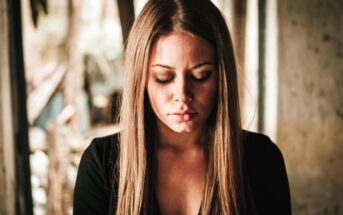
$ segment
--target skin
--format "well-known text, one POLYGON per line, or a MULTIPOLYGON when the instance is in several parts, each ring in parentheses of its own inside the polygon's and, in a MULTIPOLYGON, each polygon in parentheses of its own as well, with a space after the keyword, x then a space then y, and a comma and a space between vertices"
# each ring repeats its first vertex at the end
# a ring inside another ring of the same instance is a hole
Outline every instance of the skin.
POLYGON ((217 74, 213 47, 205 40, 187 33, 176 31, 159 38, 154 45, 149 57, 149 66, 146 87, 150 103, 156 117, 159 140, 157 151, 158 166, 156 192, 158 202, 162 214, 197 214, 201 204, 203 189, 203 181, 205 174, 204 137, 207 119, 212 112, 216 101, 217 87, 217 74))

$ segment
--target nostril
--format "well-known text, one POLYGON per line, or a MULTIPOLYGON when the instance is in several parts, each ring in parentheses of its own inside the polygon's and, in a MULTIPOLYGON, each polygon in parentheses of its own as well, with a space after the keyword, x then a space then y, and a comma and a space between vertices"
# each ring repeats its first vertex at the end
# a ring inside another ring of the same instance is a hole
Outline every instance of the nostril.
POLYGON ((176 101, 187 103, 191 102, 192 100, 192 98, 190 97, 183 97, 179 98, 176 98, 176 101))

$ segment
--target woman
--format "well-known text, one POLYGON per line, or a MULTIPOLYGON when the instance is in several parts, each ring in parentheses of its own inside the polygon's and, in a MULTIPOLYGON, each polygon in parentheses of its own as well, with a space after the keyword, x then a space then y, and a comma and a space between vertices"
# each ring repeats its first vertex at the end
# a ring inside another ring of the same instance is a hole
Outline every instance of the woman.
POLYGON ((290 197, 287 177, 282 155, 276 146, 265 136, 241 130, 238 96, 237 74, 230 35, 220 11, 210 1, 172 0, 150 0, 145 6, 132 27, 127 44, 125 56, 125 76, 120 117, 121 133, 95 139, 83 154, 79 168, 74 197, 74 214, 226 214, 290 214, 290 197))

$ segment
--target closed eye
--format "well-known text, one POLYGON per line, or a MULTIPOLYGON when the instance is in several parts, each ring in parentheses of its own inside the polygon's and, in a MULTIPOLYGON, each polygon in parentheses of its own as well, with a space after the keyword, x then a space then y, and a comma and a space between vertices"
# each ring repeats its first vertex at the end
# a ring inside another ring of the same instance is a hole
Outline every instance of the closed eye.
POLYGON ((155 77, 154 80, 158 83, 165 84, 170 82, 171 80, 172 82, 173 77, 155 77))
POLYGON ((192 74, 190 75, 191 79, 197 82, 203 82, 207 80, 211 75, 211 72, 202 72, 204 73, 192 74))

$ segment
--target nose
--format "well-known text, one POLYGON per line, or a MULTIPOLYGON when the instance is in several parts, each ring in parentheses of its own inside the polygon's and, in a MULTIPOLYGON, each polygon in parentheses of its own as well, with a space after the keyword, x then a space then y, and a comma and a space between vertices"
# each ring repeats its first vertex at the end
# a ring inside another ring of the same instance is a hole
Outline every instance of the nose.
POLYGON ((176 80, 176 82, 174 92, 174 100, 178 102, 188 103, 192 101, 193 100, 193 96, 191 91, 191 87, 187 77, 181 77, 176 80))

